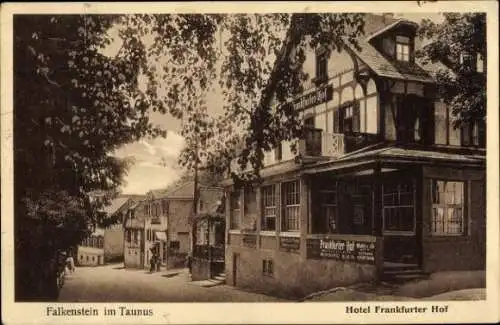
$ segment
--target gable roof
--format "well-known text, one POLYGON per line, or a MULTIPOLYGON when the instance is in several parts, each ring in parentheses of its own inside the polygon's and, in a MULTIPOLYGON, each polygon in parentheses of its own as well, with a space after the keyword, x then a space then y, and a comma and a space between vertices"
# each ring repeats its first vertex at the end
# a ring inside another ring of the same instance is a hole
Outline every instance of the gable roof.
POLYGON ((418 23, 404 19, 394 19, 385 17, 380 15, 370 14, 365 14, 365 34, 368 37, 358 39, 359 50, 348 42, 345 42, 349 50, 373 71, 376 75, 389 78, 402 80, 423 82, 424 83, 433 83, 434 79, 431 73, 435 68, 434 66, 428 66, 427 69, 422 68, 417 62, 402 62, 394 60, 389 60, 369 42, 378 36, 395 28, 401 25, 410 25, 415 28, 418 28, 418 23))
POLYGON ((393 22, 388 24, 382 28, 379 29, 375 31, 366 37, 366 41, 369 41, 382 34, 401 25, 409 25, 416 29, 420 26, 415 22, 404 19, 398 19, 393 22))
POLYGON ((434 78, 429 73, 429 72, 416 63, 412 62, 402 62, 389 60, 377 50, 366 40, 359 40, 358 43, 360 50, 351 45, 346 43, 349 49, 378 76, 386 77, 396 79, 412 81, 417 81, 426 83, 430 83, 434 82, 434 78))
POLYGON ((105 206, 103 209, 103 210, 106 214, 110 216, 116 213, 117 212, 131 199, 127 197, 120 197, 113 199, 110 203, 110 205, 105 206))

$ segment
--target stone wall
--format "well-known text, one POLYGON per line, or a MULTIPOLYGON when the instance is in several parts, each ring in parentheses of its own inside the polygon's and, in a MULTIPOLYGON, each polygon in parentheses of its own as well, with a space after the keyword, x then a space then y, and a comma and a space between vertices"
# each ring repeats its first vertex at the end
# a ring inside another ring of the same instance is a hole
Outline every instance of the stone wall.
POLYGON ((375 265, 360 264, 333 260, 324 260, 302 259, 299 254, 268 250, 267 251, 239 246, 229 246, 226 251, 226 262, 227 284, 254 291, 294 299, 300 298, 317 291, 350 284, 377 279, 377 274, 375 265), (263 274, 263 259, 272 259, 274 272, 272 276, 263 274), (239 255, 236 262, 233 259, 235 255, 239 255), (236 271, 232 268, 236 265, 236 271))

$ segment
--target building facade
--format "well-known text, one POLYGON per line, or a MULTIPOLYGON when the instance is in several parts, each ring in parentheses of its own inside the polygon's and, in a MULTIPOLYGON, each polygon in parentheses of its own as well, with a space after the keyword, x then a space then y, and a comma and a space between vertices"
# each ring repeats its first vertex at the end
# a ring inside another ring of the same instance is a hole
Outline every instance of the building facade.
POLYGON ((93 266, 102 265, 106 263, 119 262, 123 261, 124 257, 124 232, 123 223, 125 218, 130 212, 130 208, 135 204, 134 200, 128 197, 119 197, 112 200, 109 205, 103 209, 109 218, 117 218, 117 223, 104 228, 102 227, 97 227, 88 238, 84 239, 81 245, 77 246, 77 252, 75 261, 78 265, 85 266, 93 266))
POLYGON ((436 66, 421 66, 415 58, 417 24, 403 19, 397 20, 383 16, 366 15, 366 36, 359 40, 360 49, 348 46, 341 53, 324 48, 309 49, 302 67, 312 78, 303 85, 305 90, 291 102, 300 113, 308 130, 298 144, 300 159, 295 159, 286 141, 265 156, 261 183, 234 189, 230 181, 226 181, 226 271, 229 284, 280 295, 301 297, 315 291, 362 281, 376 280, 410 271, 425 273, 449 270, 485 269, 485 222, 486 218, 485 161, 485 122, 479 121, 458 129, 453 128, 451 111, 438 97, 433 76, 436 66))
MULTIPOLYGON (((150 267, 150 259, 153 252, 159 257, 161 265, 168 269, 185 267, 186 259, 191 250, 190 217, 193 212, 193 204, 194 182, 186 181, 163 190, 151 191, 146 195, 147 198, 134 207, 134 216, 127 221, 125 241, 125 267, 150 267)), ((220 199, 223 190, 215 188, 199 186, 200 197, 198 209, 202 211, 209 208, 212 203, 220 199)))

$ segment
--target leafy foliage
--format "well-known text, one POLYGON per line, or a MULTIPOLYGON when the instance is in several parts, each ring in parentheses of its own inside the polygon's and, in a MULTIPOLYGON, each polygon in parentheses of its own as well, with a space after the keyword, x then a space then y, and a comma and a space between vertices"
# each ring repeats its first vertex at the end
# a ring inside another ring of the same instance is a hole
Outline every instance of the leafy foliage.
POLYGON ((433 40, 416 54, 426 62, 443 62, 448 69, 441 69, 436 73, 437 82, 441 89, 440 94, 446 103, 450 105, 456 118, 456 126, 471 122, 478 119, 485 119, 486 113, 486 13, 444 13, 444 23, 437 24, 429 20, 423 20, 419 32, 421 36, 433 40), (471 58, 471 65, 464 64, 463 56, 471 58), (477 60, 484 63, 481 67, 482 72, 476 69, 477 60))

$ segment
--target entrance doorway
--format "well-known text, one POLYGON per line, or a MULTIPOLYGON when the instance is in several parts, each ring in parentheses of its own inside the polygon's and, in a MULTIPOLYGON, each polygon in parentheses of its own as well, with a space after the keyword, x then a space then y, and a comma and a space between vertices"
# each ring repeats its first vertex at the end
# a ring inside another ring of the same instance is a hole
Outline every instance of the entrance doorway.
POLYGON ((384 181, 382 188, 382 221, 384 241, 384 260, 388 262, 411 264, 419 264, 420 244, 417 235, 416 227, 417 223, 416 184, 415 179, 410 179, 401 178, 384 181))

